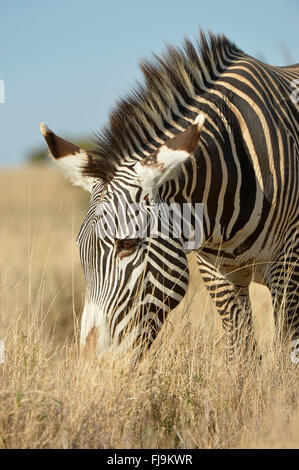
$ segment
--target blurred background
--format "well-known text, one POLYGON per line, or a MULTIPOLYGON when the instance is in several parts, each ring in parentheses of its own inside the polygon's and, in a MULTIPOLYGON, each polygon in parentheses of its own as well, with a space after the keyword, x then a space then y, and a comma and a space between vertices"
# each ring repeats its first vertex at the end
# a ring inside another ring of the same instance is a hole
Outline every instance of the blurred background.
POLYGON ((5 84, 5 103, 0 103, 0 168, 19 166, 30 160, 38 160, 46 149, 39 132, 39 124, 42 120, 57 133, 77 141, 88 140, 106 121, 115 100, 127 94, 137 79, 141 79, 137 63, 144 57, 150 57, 151 51, 160 54, 167 42, 178 46, 187 35, 191 40, 197 37, 199 28, 216 33, 223 33, 239 47, 249 54, 274 65, 286 65, 299 60, 298 22, 299 0, 252 0, 248 2, 214 0, 210 2, 199 0, 153 0, 149 1, 131 0, 87 0, 83 2, 78 0, 24 1, 14 0, 0 3, 0 78, 5 84))

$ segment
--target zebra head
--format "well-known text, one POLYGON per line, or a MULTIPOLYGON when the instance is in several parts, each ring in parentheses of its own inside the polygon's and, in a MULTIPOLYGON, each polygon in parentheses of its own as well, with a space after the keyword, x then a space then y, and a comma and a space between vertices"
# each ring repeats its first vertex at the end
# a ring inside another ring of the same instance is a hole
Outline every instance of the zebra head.
POLYGON ((113 177, 105 181, 96 156, 87 152, 57 136, 42 123, 41 131, 55 160, 63 169, 73 184, 81 186, 91 193, 91 200, 77 240, 86 282, 85 302, 81 325, 81 347, 89 349, 91 345, 100 354, 110 346, 116 345, 124 349, 146 343, 148 347, 160 329, 168 312, 177 306, 186 293, 189 277, 185 247, 182 239, 174 234, 174 224, 169 212, 167 183, 179 177, 181 165, 196 151, 204 121, 204 115, 200 113, 192 124, 185 130, 169 140, 143 158, 132 157, 123 159, 115 169, 113 177))

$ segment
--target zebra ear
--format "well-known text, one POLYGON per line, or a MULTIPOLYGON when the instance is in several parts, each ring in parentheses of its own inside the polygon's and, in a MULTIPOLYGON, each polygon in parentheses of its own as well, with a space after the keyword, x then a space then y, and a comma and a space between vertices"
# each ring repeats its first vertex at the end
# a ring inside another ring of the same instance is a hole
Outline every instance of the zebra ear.
POLYGON ((45 139, 50 151, 50 154, 58 165, 62 169, 66 176, 71 182, 73 184, 81 187, 91 193, 92 189, 94 178, 84 175, 84 170, 92 164, 93 157, 88 154, 88 153, 77 146, 63 139, 56 135, 42 122, 40 125, 40 130, 45 139))
POLYGON ((152 154, 148 157, 136 164, 136 169, 139 181, 145 191, 151 193, 164 183, 174 178, 178 173, 182 164, 195 152, 198 147, 201 133, 205 120, 205 115, 201 112, 187 129, 168 141, 152 154))

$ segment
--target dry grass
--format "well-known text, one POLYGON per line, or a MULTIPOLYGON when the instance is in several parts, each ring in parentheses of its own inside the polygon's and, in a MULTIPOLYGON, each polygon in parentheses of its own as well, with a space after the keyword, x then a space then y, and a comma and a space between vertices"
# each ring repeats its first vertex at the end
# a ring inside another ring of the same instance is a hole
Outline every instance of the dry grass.
POLYGON ((221 324, 191 260, 191 270, 195 270, 187 297, 173 314, 151 351, 135 370, 129 369, 129 359, 121 362, 111 354, 105 359, 84 361, 78 357, 78 323, 83 301, 84 285, 75 241, 88 201, 81 189, 71 188, 53 169, 29 168, 23 171, 0 173, 1 201, 1 280, 0 335, 6 345, 6 362, 0 365, 0 448, 213 448, 299 448, 298 369, 290 361, 289 352, 273 342, 273 326, 269 294, 265 289, 255 285, 251 287, 258 340, 264 359, 261 365, 251 363, 246 366, 241 377, 228 370, 224 362, 221 324))

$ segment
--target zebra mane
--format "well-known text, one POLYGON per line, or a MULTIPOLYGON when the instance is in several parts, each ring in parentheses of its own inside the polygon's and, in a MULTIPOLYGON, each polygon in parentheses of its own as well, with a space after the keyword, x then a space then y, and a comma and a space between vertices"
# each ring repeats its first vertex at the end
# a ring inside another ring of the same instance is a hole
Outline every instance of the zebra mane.
POLYGON ((108 183, 112 178, 118 165, 128 156, 134 156, 145 157, 144 152, 151 153, 164 142, 169 139, 169 134, 175 135, 188 126, 191 120, 196 116, 196 112, 187 108, 194 103, 194 98, 210 88, 218 77, 229 64, 242 52, 223 35, 206 35, 200 30, 200 39, 195 46, 186 38, 182 48, 168 46, 162 57, 154 56, 154 61, 145 61, 140 64, 144 77, 144 84, 138 83, 129 96, 118 101, 111 113, 109 123, 96 137, 96 148, 92 153, 95 157, 83 172, 88 176, 95 176, 108 183))

